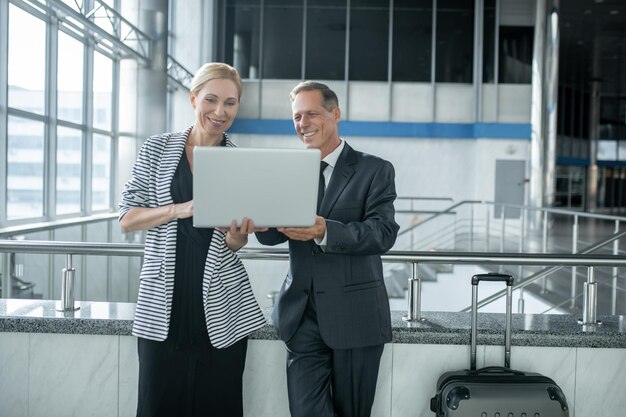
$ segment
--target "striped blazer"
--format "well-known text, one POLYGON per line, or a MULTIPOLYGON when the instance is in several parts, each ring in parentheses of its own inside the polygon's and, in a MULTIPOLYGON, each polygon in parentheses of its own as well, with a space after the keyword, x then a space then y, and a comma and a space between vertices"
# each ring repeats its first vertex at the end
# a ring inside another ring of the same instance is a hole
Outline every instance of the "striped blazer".
MULTIPOLYGON (((226 234, 215 229, 210 243, 204 270, 203 285, 203 302, 208 334, 212 345, 219 348, 227 347, 265 325, 265 319, 253 294, 247 273, 239 257, 226 246, 226 234)), ((177 221, 173 220, 147 231, 143 264, 140 275, 139 290, 132 333, 135 336, 158 341, 166 340, 168 334, 173 296, 176 253, 177 221)), ((133 168, 131 177, 125 184, 119 205, 119 216, 120 220, 132 207, 159 207, 173 203, 170 188, 173 177, 184 150, 191 127, 184 131, 151 136, 142 146, 133 168)), ((226 135, 226 146, 235 146, 226 135)))

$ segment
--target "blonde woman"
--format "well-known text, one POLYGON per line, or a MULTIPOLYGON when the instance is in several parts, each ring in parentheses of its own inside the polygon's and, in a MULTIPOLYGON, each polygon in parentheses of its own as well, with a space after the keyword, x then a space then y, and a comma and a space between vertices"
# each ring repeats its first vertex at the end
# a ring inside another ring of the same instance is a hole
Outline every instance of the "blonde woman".
MULTIPOLYGON (((242 219, 239 228, 234 222, 228 230, 195 228, 192 221, 193 211, 192 179, 193 175, 193 147, 198 146, 234 146, 226 133, 237 115, 242 89, 241 79, 234 67, 221 63, 207 63, 196 72, 189 95, 191 106, 196 116, 195 124, 183 131, 152 136, 143 145, 121 196, 119 222, 125 232, 147 230, 144 260, 141 272, 133 335, 138 336, 139 380, 137 417, 211 415, 223 417, 242 416, 242 381, 247 345, 247 336, 264 325, 265 321, 252 293, 247 273, 235 252, 247 243, 248 235, 256 230, 251 219, 242 219)), ((214 204, 221 204, 218 197, 214 204)))

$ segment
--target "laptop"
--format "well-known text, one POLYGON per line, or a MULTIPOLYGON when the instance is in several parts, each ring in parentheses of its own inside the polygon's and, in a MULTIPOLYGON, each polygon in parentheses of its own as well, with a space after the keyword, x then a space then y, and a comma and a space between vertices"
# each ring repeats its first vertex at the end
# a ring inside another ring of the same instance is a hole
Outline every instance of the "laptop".
POLYGON ((193 185, 194 207, 193 223, 195 227, 228 227, 234 219, 239 225, 244 217, 252 219, 257 227, 309 227, 315 224, 321 152, 317 149, 278 149, 256 148, 206 147, 195 147, 193 153, 193 185))

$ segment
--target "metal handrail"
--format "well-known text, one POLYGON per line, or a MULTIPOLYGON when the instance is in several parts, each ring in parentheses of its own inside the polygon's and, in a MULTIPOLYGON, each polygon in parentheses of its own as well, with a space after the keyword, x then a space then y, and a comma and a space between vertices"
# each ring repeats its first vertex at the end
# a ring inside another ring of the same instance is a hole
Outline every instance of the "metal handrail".
MULTIPOLYGON (((555 265, 570 266, 611 266, 626 267, 626 256, 574 254, 516 253, 455 252, 411 251, 396 251, 392 250, 381 256, 383 262, 404 263, 440 263, 514 265, 538 265, 551 266, 555 265)), ((34 253, 39 254, 57 254, 119 256, 143 256, 144 244, 139 244, 84 242, 47 241, 27 240, 23 241, 9 240, 0 240, 0 252, 34 253)), ((237 252, 241 259, 256 259, 287 260, 289 256, 288 249, 244 248, 237 252)), ((610 237, 609 242, 626 235, 626 231, 610 237)))
POLYGON ((410 208, 406 209, 396 208, 395 212, 399 214, 399 213, 408 214, 439 214, 442 210, 433 210, 415 209, 413 203, 418 201, 425 202, 423 201, 432 202, 452 202, 455 200, 450 197, 432 197, 426 196, 422 197, 416 196, 399 196, 395 198, 396 203, 406 201, 410 201, 410 208))
POLYGON ((119 216, 119 212, 108 212, 105 213, 87 216, 69 218, 51 221, 25 224, 5 227, 0 229, 0 238, 5 237, 37 232, 46 231, 58 228, 81 225, 92 223, 117 219, 119 216))
MULTIPOLYGON (((414 274, 409 280, 409 286, 412 290, 408 302, 408 313, 405 319, 410 322, 423 320, 419 309, 421 296, 421 282, 417 274, 417 264, 421 262, 440 263, 488 264, 583 266, 590 268, 589 281, 589 297, 586 292, 584 317, 582 324, 594 324, 597 298, 597 294, 593 280, 593 267, 600 266, 626 267, 626 256, 577 254, 513 253, 438 252, 391 251, 381 257, 384 262, 412 263, 414 274)), ((0 240, 0 252, 42 253, 47 254, 66 254, 67 266, 63 269, 64 275, 61 305, 63 311, 74 310, 73 287, 74 270, 72 266, 72 255, 94 255, 143 256, 144 245, 138 244, 97 243, 87 242, 32 241, 0 240)), ((242 259, 287 260, 289 255, 287 249, 245 248, 238 252, 242 259)), ((612 236, 605 244, 626 235, 626 231, 612 236)))
MULTIPOLYGON (((512 290, 522 289, 536 281, 567 266, 582 266, 580 265, 564 265, 555 266, 532 275, 523 281, 513 286, 512 290)), ((588 247, 583 250, 578 254, 568 255, 574 257, 585 257, 596 250, 612 242, 616 241, 622 237, 626 236, 626 231, 619 233, 617 233, 606 239, 588 247)), ((506 295, 506 290, 501 290, 482 300, 476 306, 480 308, 506 295)), ((467 312, 471 311, 471 305, 461 310, 463 312, 467 312)), ((616 258, 616 255, 604 255, 609 258, 616 258)), ((601 265, 584 265, 588 267, 601 265)), ((626 258, 618 256, 617 259, 626 258)), ((613 265, 604 265, 607 266, 615 266, 613 265)))
POLYGON ((454 213, 452 210, 464 204, 469 203, 479 203, 482 201, 474 200, 466 200, 461 202, 453 204, 453 205, 445 209, 422 221, 403 230, 398 233, 398 237, 399 237, 414 230, 415 228, 420 227, 426 223, 440 216, 454 213))
POLYGON ((429 197, 409 196, 399 196, 395 199, 400 201, 405 200, 416 201, 414 200, 427 201, 449 201, 453 203, 454 199, 450 197, 429 197))
POLYGON ((501 203, 483 200, 464 200, 453 205, 414 225, 405 229, 398 234, 398 236, 408 233, 428 222, 443 215, 451 214, 454 209, 466 204, 480 204, 498 206, 505 208, 509 208, 532 211, 538 211, 544 213, 562 214, 564 215, 595 219, 618 221, 622 222, 626 221, 626 217, 602 214, 582 212, 572 212, 574 211, 555 208, 534 207, 505 203, 501 203))

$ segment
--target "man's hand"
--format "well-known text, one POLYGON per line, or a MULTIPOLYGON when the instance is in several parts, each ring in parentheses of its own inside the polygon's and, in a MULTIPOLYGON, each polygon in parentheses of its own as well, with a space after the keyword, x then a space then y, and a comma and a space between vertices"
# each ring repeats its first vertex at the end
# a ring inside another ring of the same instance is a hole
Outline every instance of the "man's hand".
POLYGON ((324 217, 317 216, 316 220, 314 225, 310 227, 287 227, 289 228, 281 227, 277 228, 278 231, 284 234, 289 238, 293 240, 306 241, 316 238, 322 240, 326 233, 326 223, 324 217))

